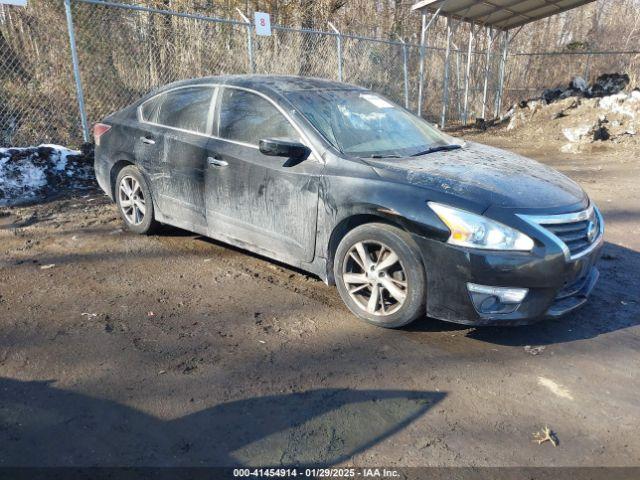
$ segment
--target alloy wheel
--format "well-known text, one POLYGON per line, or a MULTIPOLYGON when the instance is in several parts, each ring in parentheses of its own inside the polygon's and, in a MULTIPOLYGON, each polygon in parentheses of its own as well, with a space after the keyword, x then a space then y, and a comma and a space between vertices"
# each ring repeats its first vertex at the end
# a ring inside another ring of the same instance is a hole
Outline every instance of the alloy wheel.
POLYGON ((127 175, 121 179, 119 187, 119 203, 123 214, 128 222, 133 225, 138 225, 143 222, 146 211, 146 204, 143 192, 139 182, 134 177, 127 175))
POLYGON ((355 244, 350 248, 343 264, 343 280, 349 296, 367 313, 379 316, 385 316, 393 314, 401 308, 406 298, 408 285, 406 272, 397 254, 389 247, 382 243, 374 241, 363 241, 355 244))

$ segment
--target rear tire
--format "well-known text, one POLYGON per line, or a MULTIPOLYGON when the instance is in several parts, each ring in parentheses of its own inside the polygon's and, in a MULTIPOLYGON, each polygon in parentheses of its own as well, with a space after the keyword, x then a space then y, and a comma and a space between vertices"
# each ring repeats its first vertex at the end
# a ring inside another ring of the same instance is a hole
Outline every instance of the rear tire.
POLYGON ((121 169, 117 176, 115 188, 115 197, 120 215, 124 222, 127 229, 138 234, 149 234, 155 232, 159 224, 155 221, 153 203, 150 190, 144 178, 136 166, 130 165, 121 169))
POLYGON ((338 291, 345 304, 355 315, 371 324, 387 328, 396 328, 404 326, 421 317, 426 316, 426 284, 424 268, 418 248, 409 233, 390 225, 379 223, 370 223, 358 227, 349 232, 341 241, 336 251, 334 266, 334 274, 338 291))

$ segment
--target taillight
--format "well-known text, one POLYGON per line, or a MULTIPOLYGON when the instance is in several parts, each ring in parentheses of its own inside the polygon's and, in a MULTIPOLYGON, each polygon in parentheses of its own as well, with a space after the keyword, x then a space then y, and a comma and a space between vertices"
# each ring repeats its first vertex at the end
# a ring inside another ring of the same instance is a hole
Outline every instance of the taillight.
POLYGON ((98 123, 94 125, 93 130, 95 145, 99 146, 100 144, 100 137, 103 135, 112 128, 110 125, 105 124, 101 123, 98 123))

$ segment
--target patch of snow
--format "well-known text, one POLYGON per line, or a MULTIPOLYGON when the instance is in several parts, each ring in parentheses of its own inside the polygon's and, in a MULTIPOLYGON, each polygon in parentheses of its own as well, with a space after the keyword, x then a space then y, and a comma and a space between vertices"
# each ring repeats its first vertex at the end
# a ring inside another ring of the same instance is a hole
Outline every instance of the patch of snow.
POLYGON ((509 111, 502 116, 500 118, 500 122, 506 121, 506 120, 511 118, 514 114, 516 111, 516 105, 513 105, 509 111))
POLYGON ((10 197, 13 192, 21 192, 24 196, 28 196, 33 192, 46 185, 46 176, 43 170, 35 165, 30 160, 26 160, 16 165, 10 163, 11 156, 3 156, 6 149, 0 149, 0 179, 0 189, 5 193, 5 197, 10 197))
POLYGON ((511 116, 509 123, 507 127, 507 131, 510 131, 520 127, 526 124, 527 120, 526 116, 525 115, 522 111, 518 111, 515 115, 511 116))
POLYGON ((528 108, 532 111, 534 111, 538 109, 540 105, 540 101, 535 100, 531 100, 533 101, 528 102, 528 108))
POLYGON ((640 95, 628 95, 625 93, 621 92, 619 93, 601 98, 598 104, 600 108, 635 119, 640 109, 640 95))
POLYGON ((568 389, 554 381, 548 378, 538 376, 538 384, 550 390, 554 394, 559 397, 564 398, 569 400, 573 400, 573 397, 571 393, 568 389))
POLYGON ((570 84, 570 88, 572 88, 576 90, 581 92, 585 92, 589 87, 585 79, 579 76, 575 76, 572 80, 570 84))
POLYGON ((10 148, 0 148, 0 206, 13 205, 28 202, 57 189, 71 184, 74 179, 85 180, 91 176, 91 167, 82 156, 81 152, 69 149, 59 145, 46 144, 36 147, 10 148))
POLYGON ((583 126, 572 128, 563 128, 562 132, 566 139, 572 142, 577 142, 579 141, 588 135, 592 128, 592 125, 583 125, 583 126))
POLYGON ((67 163, 67 157, 70 155, 79 155, 82 153, 75 150, 71 150, 59 145, 51 144, 44 144, 39 147, 45 147, 53 149, 58 160, 54 160, 54 169, 57 171, 62 171, 66 169, 67 163))
POLYGON ((577 144, 573 143, 567 143, 560 148, 561 153, 568 153, 575 154, 580 152, 579 147, 577 144))

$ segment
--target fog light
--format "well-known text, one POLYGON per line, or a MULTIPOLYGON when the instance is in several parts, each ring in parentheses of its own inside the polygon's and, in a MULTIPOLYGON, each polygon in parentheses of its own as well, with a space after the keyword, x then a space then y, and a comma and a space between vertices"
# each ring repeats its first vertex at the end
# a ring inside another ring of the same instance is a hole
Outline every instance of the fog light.
POLYGON ((529 290, 525 288, 497 287, 480 285, 471 283, 466 283, 475 307, 478 312, 488 314, 505 314, 514 312, 525 298, 529 290))

